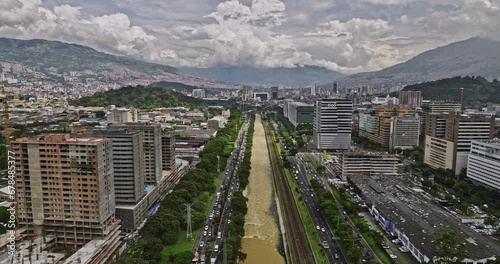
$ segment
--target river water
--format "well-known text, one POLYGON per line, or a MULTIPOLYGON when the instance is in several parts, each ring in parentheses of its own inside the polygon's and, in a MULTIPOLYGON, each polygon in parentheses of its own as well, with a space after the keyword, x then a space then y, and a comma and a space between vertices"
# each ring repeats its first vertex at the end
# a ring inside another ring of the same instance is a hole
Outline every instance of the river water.
POLYGON ((242 240, 242 251, 247 254, 247 260, 239 263, 252 264, 260 264, 269 263, 278 264, 285 263, 284 259, 279 253, 277 249, 280 239, 280 235, 278 226, 274 216, 275 206, 273 202, 273 192, 270 162, 265 137, 264 129, 259 115, 257 115, 255 121, 252 151, 251 162, 251 168, 248 187, 245 193, 248 200, 248 212, 245 218, 246 222, 244 227, 245 231, 245 236, 242 240))

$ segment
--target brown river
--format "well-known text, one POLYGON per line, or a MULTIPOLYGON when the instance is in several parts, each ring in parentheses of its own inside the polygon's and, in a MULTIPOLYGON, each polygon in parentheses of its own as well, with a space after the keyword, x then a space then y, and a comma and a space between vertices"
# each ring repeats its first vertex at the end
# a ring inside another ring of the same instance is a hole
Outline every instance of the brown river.
POLYGON ((271 170, 268 150, 267 149, 264 131, 260 116, 256 115, 251 160, 251 168, 248 187, 245 193, 248 200, 248 212, 245 218, 246 222, 244 227, 245 231, 245 236, 242 240, 242 251, 247 254, 247 260, 239 263, 252 264, 262 264, 269 263, 278 264, 285 263, 284 259, 278 252, 277 247, 280 240, 280 235, 278 226, 272 212, 271 207, 274 206, 272 193, 273 193, 271 170))

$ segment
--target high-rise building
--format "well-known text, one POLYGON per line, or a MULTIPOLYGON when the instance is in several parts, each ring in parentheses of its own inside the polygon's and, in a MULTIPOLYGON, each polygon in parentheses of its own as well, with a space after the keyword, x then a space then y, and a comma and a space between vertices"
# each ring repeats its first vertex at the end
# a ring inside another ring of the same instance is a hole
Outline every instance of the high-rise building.
POLYGON ((311 86, 311 94, 312 96, 316 96, 316 83, 312 83, 311 86))
POLYGON ((399 91, 398 94, 399 104, 404 106, 411 107, 420 107, 422 103, 422 100, 421 91, 399 91))
POLYGON ((333 84, 333 89, 332 93, 336 94, 336 93, 340 92, 338 90, 338 83, 335 81, 333 84))
POLYGON ((451 112, 460 111, 461 107, 460 103, 454 101, 428 100, 423 100, 421 107, 422 107, 421 126, 420 145, 425 145, 426 136, 428 132, 425 131, 428 127, 427 123, 429 114, 451 112))
POLYGON ((500 165, 500 140, 480 141, 475 140, 471 142, 471 151, 468 158, 467 177, 473 181, 495 189, 500 192, 500 175, 499 171, 500 165))
POLYGON ((108 113, 107 118, 107 122, 110 124, 115 123, 119 123, 134 122, 138 121, 138 114, 136 109, 119 108, 115 108, 108 113))
POLYGON ((420 145, 418 144, 420 129, 419 119, 416 115, 414 110, 406 108, 382 108, 370 113, 360 113, 359 131, 359 135, 368 139, 373 142, 389 148, 391 151, 396 148, 410 148, 420 145))
POLYGON ((277 86, 273 86, 272 88, 271 86, 272 95, 272 99, 274 100, 278 99, 278 95, 279 87, 277 86))
POLYGON ((488 140, 493 138, 495 125, 495 116, 488 114, 461 114, 458 112, 449 112, 451 113, 431 114, 428 116, 428 120, 425 131, 426 133, 424 162, 432 167, 436 168, 451 169, 458 175, 467 165, 468 158, 473 140, 488 140))
POLYGON ((205 90, 203 89, 194 89, 192 92, 192 97, 197 98, 205 98, 205 90))
POLYGON ((133 205, 143 198, 145 194, 144 190, 145 186, 144 167, 144 154, 143 148, 144 136, 141 131, 118 130, 114 131, 110 130, 95 130, 90 133, 94 136, 109 138, 112 142, 113 156, 112 154, 114 175, 115 195, 115 200, 117 205, 133 205))
POLYGON ((285 99, 283 102, 283 112, 284 116, 288 118, 288 116, 290 105, 291 103, 295 102, 294 100, 290 99, 285 99))
POLYGON ((412 116, 397 116, 391 118, 391 122, 389 144, 389 150, 400 149, 410 149, 414 147, 419 146, 420 126, 420 118, 414 115, 412 116))
POLYGON ((314 119, 314 105, 300 102, 293 102, 289 104, 288 109, 288 118, 294 127, 297 127, 298 124, 312 124, 314 119))
POLYGON ((12 142, 12 149, 15 154, 16 163, 16 182, 17 216, 18 224, 29 232, 33 232, 35 236, 53 234, 59 246, 78 248, 95 239, 107 240, 103 245, 113 252, 119 245, 119 220, 115 219, 115 194, 112 149, 112 143, 110 139, 94 137, 71 137, 66 134, 54 134, 27 138, 20 138, 12 142))
POLYGON ((352 121, 353 113, 353 108, 352 101, 348 99, 325 99, 316 101, 315 106, 313 139, 315 147, 322 150, 349 149, 351 144, 352 121))
POLYGON ((161 140, 161 128, 160 124, 146 122, 144 123, 129 123, 113 124, 108 128, 111 130, 131 130, 142 131, 144 136, 143 146, 144 152, 144 169, 145 185, 156 185, 161 180, 162 176, 162 163, 161 140))
POLYGON ((175 160, 176 155, 175 154, 175 136, 172 134, 165 134, 161 136, 162 156, 162 166, 163 170, 174 170, 176 165, 175 160))

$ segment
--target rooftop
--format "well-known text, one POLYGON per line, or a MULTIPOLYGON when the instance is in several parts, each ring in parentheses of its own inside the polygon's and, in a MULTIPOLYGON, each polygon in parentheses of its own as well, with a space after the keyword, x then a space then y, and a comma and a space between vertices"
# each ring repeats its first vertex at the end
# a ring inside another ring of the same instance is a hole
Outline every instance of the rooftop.
POLYGON ((494 255, 500 256, 500 242, 493 240, 478 233, 463 223, 449 211, 439 204, 438 200, 426 194, 419 187, 409 180, 401 176, 374 176, 352 175, 348 178, 362 191, 362 196, 366 199, 368 203, 373 204, 382 215, 393 222, 397 228, 409 238, 410 242, 418 248, 429 257, 434 256, 434 246, 432 243, 432 234, 435 232, 442 232, 452 230, 457 230, 459 238, 466 243, 467 248, 473 259, 481 259, 488 258, 494 255))

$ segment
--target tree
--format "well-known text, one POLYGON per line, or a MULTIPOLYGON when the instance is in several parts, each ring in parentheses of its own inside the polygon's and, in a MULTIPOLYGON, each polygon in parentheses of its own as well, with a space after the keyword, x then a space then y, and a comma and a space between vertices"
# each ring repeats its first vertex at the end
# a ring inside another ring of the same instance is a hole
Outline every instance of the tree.
POLYGON ((161 261, 162 255, 163 245, 161 240, 157 238, 153 238, 147 241, 146 241, 144 245, 144 249, 143 253, 144 259, 148 260, 157 261, 155 262, 161 261))
POLYGON ((432 237, 432 242, 435 248, 434 263, 451 263, 460 262, 469 256, 469 254, 464 243, 459 239, 457 235, 457 231, 453 230, 450 230, 445 232, 435 232, 432 237))
POLYGON ((104 118, 106 113, 103 111, 98 111, 95 113, 95 117, 98 118, 104 118))
POLYGON ((190 262, 193 258, 194 256, 192 252, 190 251, 185 251, 178 253, 174 255, 174 261, 172 261, 176 264, 184 264, 190 262))

